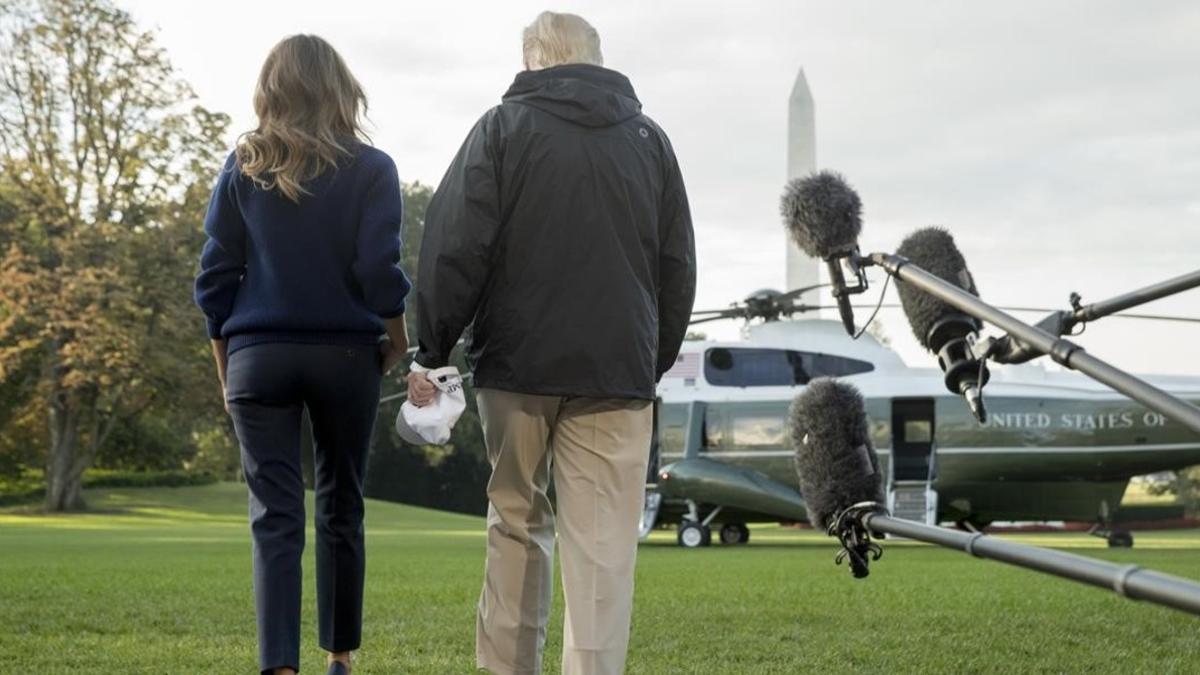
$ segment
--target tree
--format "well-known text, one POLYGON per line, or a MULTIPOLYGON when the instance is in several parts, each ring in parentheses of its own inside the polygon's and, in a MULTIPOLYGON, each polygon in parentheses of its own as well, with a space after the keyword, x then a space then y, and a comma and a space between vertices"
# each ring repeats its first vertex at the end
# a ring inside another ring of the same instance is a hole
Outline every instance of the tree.
MULTIPOLYGON (((392 400, 381 405, 372 444, 365 492, 371 497, 475 514, 484 514, 487 505, 486 486, 490 474, 477 407, 473 396, 467 396, 467 408, 453 429, 450 443, 445 446, 412 446, 401 440, 394 430, 393 420, 400 407, 400 400, 392 400)), ((419 183, 404 183, 403 188, 405 208, 402 236, 404 244, 401 265, 415 286, 417 279, 419 250, 424 231, 425 213, 434 190, 419 183)), ((405 390, 404 380, 398 371, 384 382, 382 393, 385 397, 405 390)), ((406 311, 406 321, 414 346, 416 338, 416 306, 411 301, 406 311)), ((461 350, 455 350, 451 361, 462 373, 467 370, 461 350)))
POLYGON ((152 33, 140 30, 129 16, 107 0, 46 0, 0 3, 0 245, 0 382, 31 389, 30 404, 45 423, 46 509, 56 511, 82 508, 81 476, 114 431, 150 409, 183 420, 196 418, 197 392, 209 392, 203 342, 197 339, 199 319, 190 302, 190 284, 200 243, 200 220, 223 149, 228 116, 186 106, 193 93, 176 75, 152 33))
MULTIPOLYGON (((418 262, 420 245, 423 237, 426 210, 433 195, 433 188, 418 182, 401 184, 404 204, 402 232, 401 266, 415 289, 417 281, 418 262)), ((385 397, 399 393, 407 388, 401 368, 396 368, 384 381, 381 394, 385 397)), ((412 346, 416 347, 416 309, 414 299, 410 293, 404 317, 412 346)), ((384 411, 391 408, 381 408, 381 420, 384 411)))
MULTIPOLYGON (((417 278, 419 251, 424 231, 426 210, 433 195, 433 189, 419 182, 403 183, 404 212, 402 230, 402 256, 401 265, 415 287, 417 278)), ((406 313, 406 323, 415 346, 416 332, 415 309, 411 304, 406 313)))
POLYGON ((1186 512, 1190 515, 1200 515, 1200 465, 1174 471, 1174 480, 1151 484, 1149 490, 1151 494, 1174 494, 1179 503, 1183 504, 1186 512))
POLYGON ((884 347, 891 348, 892 344, 890 336, 886 332, 883 322, 876 317, 870 324, 867 329, 867 333, 876 339, 877 342, 884 347))

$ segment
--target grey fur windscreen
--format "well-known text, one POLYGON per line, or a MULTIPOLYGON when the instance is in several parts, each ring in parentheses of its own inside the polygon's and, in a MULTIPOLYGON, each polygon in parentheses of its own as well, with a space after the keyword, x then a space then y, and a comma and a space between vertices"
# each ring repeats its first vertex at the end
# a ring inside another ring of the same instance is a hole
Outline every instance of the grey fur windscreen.
POLYGON ((825 259, 854 248, 861 230, 861 202, 857 193, 849 186, 841 175, 831 171, 824 171, 802 178, 794 179, 786 185, 781 201, 781 214, 792 238, 802 251, 811 257, 825 259))
MULTIPOLYGON (((977 290, 964 258, 947 229, 936 227, 927 227, 910 234, 901 244, 896 253, 924 270, 977 296, 977 290)), ((929 294, 897 279, 896 284, 903 309, 918 342, 928 350, 937 351, 930 343, 930 328, 949 314, 961 314, 958 310, 929 294)), ((980 326, 977 321, 969 319, 975 323, 977 330, 980 326)))
POLYGON ((836 514, 854 504, 866 501, 884 503, 884 485, 877 455, 870 440, 863 398, 857 389, 851 385, 828 378, 819 378, 810 382, 805 389, 793 402, 790 413, 790 427, 801 494, 804 499, 810 523, 824 530, 836 514))

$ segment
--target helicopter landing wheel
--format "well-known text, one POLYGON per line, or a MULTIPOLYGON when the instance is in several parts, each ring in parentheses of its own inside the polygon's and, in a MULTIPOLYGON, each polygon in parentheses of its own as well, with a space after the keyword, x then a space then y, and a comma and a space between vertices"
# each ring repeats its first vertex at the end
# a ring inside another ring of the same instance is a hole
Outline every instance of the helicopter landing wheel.
POLYGON ((966 517, 955 522, 957 528, 963 531, 970 532, 982 532, 993 522, 990 520, 982 520, 970 517, 966 517))
POLYGON ((745 524, 739 523, 727 523, 720 529, 719 536, 722 543, 728 545, 739 545, 748 543, 750 536, 749 530, 745 524))
POLYGON ((685 520, 680 523, 677 533, 677 541, 680 546, 692 549, 711 545, 711 532, 708 527, 692 520, 685 520))
POLYGON ((1132 533, 1126 530, 1113 530, 1107 535, 1106 540, 1109 548, 1132 548, 1134 544, 1134 539, 1132 533))

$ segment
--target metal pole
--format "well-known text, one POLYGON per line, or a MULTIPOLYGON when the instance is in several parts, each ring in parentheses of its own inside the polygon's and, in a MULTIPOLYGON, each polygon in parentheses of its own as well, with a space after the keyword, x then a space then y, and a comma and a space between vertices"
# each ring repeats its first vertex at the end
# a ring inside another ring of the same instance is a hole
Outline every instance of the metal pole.
POLYGON ((1105 300, 1081 307, 1068 314, 1068 327, 1078 323, 1094 320, 1106 316, 1183 291, 1200 287, 1200 270, 1164 281, 1105 300))
POLYGON ((1200 433, 1200 408, 1147 383, 1087 353, 1079 345, 1019 320, 962 289, 924 270, 902 257, 885 253, 873 253, 866 257, 872 263, 880 266, 893 276, 938 298, 968 314, 1000 328, 1017 340, 1045 354, 1064 366, 1081 372, 1125 395, 1183 424, 1195 432, 1200 433))
POLYGON ((1140 568, 1136 565, 1122 565, 1059 551, 1015 543, 979 533, 967 533, 896 518, 875 512, 864 515, 861 523, 870 533, 894 535, 963 551, 968 554, 1050 574, 1111 590, 1124 597, 1136 600, 1145 600, 1200 616, 1200 583, 1178 577, 1140 568))

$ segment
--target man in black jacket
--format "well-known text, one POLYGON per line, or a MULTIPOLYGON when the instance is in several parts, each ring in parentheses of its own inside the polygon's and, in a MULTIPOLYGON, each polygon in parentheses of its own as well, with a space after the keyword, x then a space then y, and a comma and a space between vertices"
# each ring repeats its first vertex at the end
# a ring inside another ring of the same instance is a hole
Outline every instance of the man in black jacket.
POLYGON ((470 324, 467 354, 472 370, 493 474, 489 484, 488 557, 477 622, 477 665, 496 673, 539 673, 551 600, 555 515, 546 493, 553 470, 566 607, 563 673, 620 673, 624 667, 632 605, 634 561, 650 441, 656 382, 675 362, 692 308, 695 283, 694 239, 686 194, 676 159, 665 134, 644 114, 627 77, 603 67, 597 32, 579 16, 546 12, 524 31, 525 66, 500 103, 478 121, 449 168, 428 209, 417 283, 418 349, 410 382, 410 400, 423 405, 434 396, 421 371, 445 365, 456 342, 470 324))

